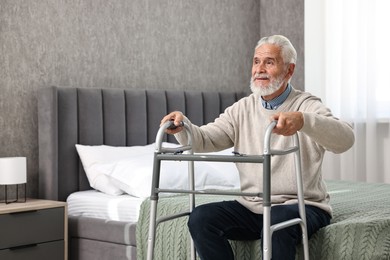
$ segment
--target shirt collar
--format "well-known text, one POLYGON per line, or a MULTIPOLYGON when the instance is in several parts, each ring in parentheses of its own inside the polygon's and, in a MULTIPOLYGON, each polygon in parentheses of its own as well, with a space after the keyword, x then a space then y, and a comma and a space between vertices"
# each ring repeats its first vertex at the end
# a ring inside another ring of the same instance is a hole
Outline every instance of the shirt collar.
POLYGON ((276 110, 287 98, 290 93, 292 88, 290 83, 289 82, 285 90, 282 94, 275 98, 271 100, 268 101, 264 100, 261 96, 261 101, 264 108, 271 110, 276 110))

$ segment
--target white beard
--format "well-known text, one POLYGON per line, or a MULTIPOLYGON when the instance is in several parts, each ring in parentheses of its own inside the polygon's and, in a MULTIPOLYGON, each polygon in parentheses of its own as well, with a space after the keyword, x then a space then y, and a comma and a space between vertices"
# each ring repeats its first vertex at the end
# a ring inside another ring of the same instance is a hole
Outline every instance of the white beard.
POLYGON ((260 96, 266 96, 270 95, 274 93, 279 89, 281 88, 284 82, 283 83, 283 78, 284 78, 283 74, 281 75, 277 78, 271 81, 268 86, 256 86, 254 82, 254 78, 258 77, 259 75, 260 74, 256 74, 253 78, 253 75, 250 82, 250 88, 253 93, 260 96))

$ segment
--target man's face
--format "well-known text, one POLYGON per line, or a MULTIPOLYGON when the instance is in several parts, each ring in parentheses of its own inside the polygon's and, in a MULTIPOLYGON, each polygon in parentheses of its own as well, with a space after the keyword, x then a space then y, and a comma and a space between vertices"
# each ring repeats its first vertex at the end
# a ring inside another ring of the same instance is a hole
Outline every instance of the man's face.
POLYGON ((290 77, 288 69, 288 66, 285 65, 281 56, 281 50, 278 46, 270 44, 264 44, 256 49, 253 60, 252 71, 251 85, 250 85, 252 92, 262 95, 264 99, 269 100, 281 94, 284 90, 290 77))

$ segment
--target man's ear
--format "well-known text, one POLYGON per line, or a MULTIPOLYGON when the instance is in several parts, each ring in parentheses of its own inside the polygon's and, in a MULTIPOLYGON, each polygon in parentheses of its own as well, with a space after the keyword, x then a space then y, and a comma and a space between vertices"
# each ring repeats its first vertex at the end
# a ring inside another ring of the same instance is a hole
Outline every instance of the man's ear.
POLYGON ((286 77, 288 77, 289 80, 292 76, 294 72, 295 68, 295 64, 291 63, 288 65, 288 67, 286 77))

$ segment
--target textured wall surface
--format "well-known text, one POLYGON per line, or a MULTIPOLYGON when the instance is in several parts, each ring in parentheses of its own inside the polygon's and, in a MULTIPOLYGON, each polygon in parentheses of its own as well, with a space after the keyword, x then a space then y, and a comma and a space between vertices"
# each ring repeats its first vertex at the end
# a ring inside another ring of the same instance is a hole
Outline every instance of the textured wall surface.
MULTIPOLYGON (((101 0, 0 0, 0 157, 11 156, 26 156, 28 161, 28 196, 37 196, 38 184, 37 111, 37 89, 53 85, 61 86, 131 88, 217 90, 243 90, 248 87, 254 46, 261 35, 279 32, 284 33, 295 41, 303 40, 303 27, 292 30, 283 28, 292 26, 288 19, 280 23, 280 18, 287 13, 293 12, 283 18, 294 17, 294 24, 299 17, 303 18, 303 12, 300 7, 296 11, 294 3, 298 2, 303 4, 303 0, 266 1, 262 0, 145 0, 141 1, 121 0, 109 1, 101 0), (259 12, 263 7, 268 10, 259 12), (296 36, 296 32, 302 35, 296 36)), ((4 195, 0 187, 0 198, 4 195)))
POLYGON ((268 0, 260 0, 260 37, 276 34, 280 34, 288 37, 294 46, 297 52, 297 62, 294 75, 291 81, 293 87, 304 90, 304 0, 280 0, 276 1, 268 0))

